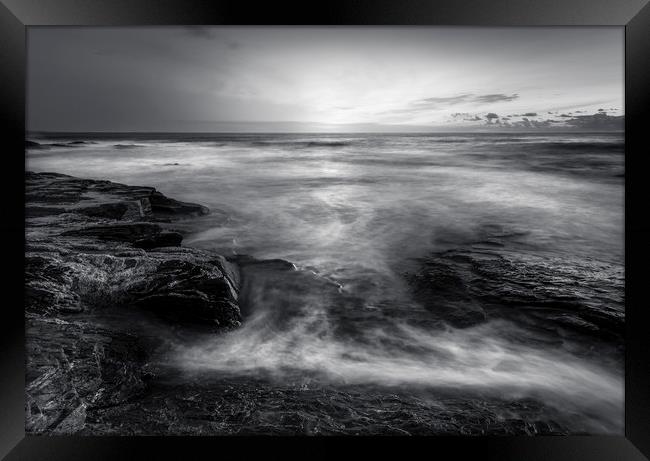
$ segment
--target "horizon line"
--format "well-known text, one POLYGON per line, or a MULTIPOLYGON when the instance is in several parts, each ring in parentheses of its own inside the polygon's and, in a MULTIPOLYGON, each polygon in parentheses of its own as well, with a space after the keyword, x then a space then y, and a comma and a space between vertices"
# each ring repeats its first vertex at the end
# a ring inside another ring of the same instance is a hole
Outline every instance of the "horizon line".
POLYGON ((26 135, 29 134, 236 134, 240 135, 245 134, 315 134, 319 135, 328 134, 388 134, 392 135, 407 134, 487 134, 491 133, 498 134, 510 133, 527 134, 536 134, 540 133, 553 134, 581 133, 583 134, 606 133, 625 133, 625 129, 619 130, 585 130, 587 131, 569 129, 559 130, 549 130, 539 129, 528 131, 512 130, 491 130, 466 130, 444 131, 108 131, 62 131, 40 130, 25 130, 26 135))

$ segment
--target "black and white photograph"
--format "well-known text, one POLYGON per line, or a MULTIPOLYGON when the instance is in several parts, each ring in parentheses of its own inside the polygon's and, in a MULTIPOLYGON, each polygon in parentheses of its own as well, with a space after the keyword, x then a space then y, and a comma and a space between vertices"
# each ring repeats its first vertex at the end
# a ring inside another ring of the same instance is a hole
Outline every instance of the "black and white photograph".
POLYGON ((25 168, 25 432, 29 435, 380 435, 478 436, 623 435, 625 391, 625 31, 623 27, 297 26, 42 26, 27 28, 25 168))

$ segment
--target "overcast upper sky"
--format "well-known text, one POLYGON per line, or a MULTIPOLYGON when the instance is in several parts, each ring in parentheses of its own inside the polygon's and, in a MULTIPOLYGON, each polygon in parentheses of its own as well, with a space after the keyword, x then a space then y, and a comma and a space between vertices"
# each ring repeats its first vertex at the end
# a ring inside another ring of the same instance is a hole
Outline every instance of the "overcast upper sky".
POLYGON ((622 129, 624 90, 624 33, 622 27, 569 28, 383 27, 36 27, 28 29, 28 130, 37 131, 397 131, 516 129, 622 129))

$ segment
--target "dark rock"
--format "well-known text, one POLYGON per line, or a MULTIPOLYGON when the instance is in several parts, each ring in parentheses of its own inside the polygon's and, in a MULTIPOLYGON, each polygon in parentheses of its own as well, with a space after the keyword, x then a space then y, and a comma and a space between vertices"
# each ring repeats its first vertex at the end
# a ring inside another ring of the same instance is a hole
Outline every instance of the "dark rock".
POLYGON ((285 271, 283 270, 296 271, 296 266, 292 262, 281 259, 270 259, 262 260, 254 258, 248 255, 237 255, 226 258, 241 267, 248 267, 253 266, 257 268, 261 268, 268 270, 285 271))
POLYGON ((63 232, 63 236, 94 237, 104 241, 127 242, 138 248, 149 249, 161 247, 180 246, 183 238, 181 234, 177 232, 163 230, 161 226, 157 224, 145 223, 127 223, 115 225, 96 225, 63 232))
POLYGON ((228 327, 239 325, 240 315, 238 305, 238 272, 230 262, 209 251, 181 248, 182 235, 158 223, 146 222, 142 218, 183 217, 208 212, 205 207, 169 199, 152 188, 128 186, 109 182, 80 179, 53 173, 27 173, 27 192, 29 209, 39 208, 38 218, 27 218, 27 311, 49 315, 59 312, 75 312, 107 305, 127 305, 146 308, 168 318, 228 327), (95 202, 107 200, 90 206, 78 205, 89 194, 95 202), (38 229, 38 235, 31 229, 38 229))
POLYGON ((79 294, 73 290, 74 280, 73 270, 69 266, 61 264, 61 260, 55 256, 51 257, 41 254, 27 252, 25 262, 26 290, 25 288, 26 308, 27 312, 36 312, 47 315, 62 312, 75 312, 83 310, 80 299, 79 294))
POLYGON ((409 280, 414 289, 414 297, 436 316, 437 320, 448 323, 455 327, 462 328, 469 327, 486 321, 487 317, 486 313, 483 309, 472 297, 461 275, 449 265, 442 262, 438 264, 432 261, 427 261, 419 272, 410 276, 409 280))
POLYGON ((121 219, 129 208, 127 204, 123 202, 119 202, 115 203, 108 203, 77 209, 76 212, 82 214, 93 217, 102 217, 112 219, 121 219))
POLYGON ((28 218, 37 217, 41 217, 57 215, 66 212, 65 208, 60 207, 46 206, 37 206, 27 205, 25 208, 25 216, 28 218))
POLYGON ((436 252, 421 260, 421 267, 414 273, 406 275, 418 301, 442 321, 461 327, 484 321, 488 318, 503 318, 526 325, 530 329, 543 329, 561 337, 578 334, 616 344, 622 344, 624 313, 624 275, 620 266, 590 260, 566 259, 561 255, 544 253, 538 250, 531 252, 516 242, 522 233, 498 231, 494 229, 483 229, 476 242, 463 242, 455 248, 436 252), (499 246, 492 245, 498 240, 499 246))
POLYGON ((179 232, 162 231, 161 232, 138 239, 132 244, 136 247, 146 249, 150 249, 162 247, 171 247, 180 246, 183 237, 179 232))
POLYGON ((195 250, 186 249, 162 248, 152 254, 160 261, 147 277, 130 281, 126 293, 134 306, 146 309, 177 324, 194 323, 224 327, 234 327, 240 325, 241 317, 239 306, 239 281, 237 269, 220 256, 209 256, 195 250))
POLYGON ((29 207, 57 204, 59 208, 63 208, 69 212, 84 215, 89 217, 135 221, 145 218, 151 221, 172 220, 207 214, 209 209, 201 205, 183 202, 166 197, 152 187, 130 186, 108 181, 82 179, 55 173, 37 173, 27 172, 26 177, 26 202, 29 207))
POLYGON ((77 242, 77 246, 62 248, 62 239, 53 241, 51 246, 36 249, 28 248, 26 255, 26 295, 28 312, 48 316, 55 316, 61 313, 120 306, 146 309, 179 325, 186 323, 225 327, 239 326, 240 314, 238 305, 239 289, 238 271, 233 265, 217 255, 200 250, 180 247, 157 248, 139 253, 124 251, 130 244, 109 242, 103 243, 77 242))
POLYGON ((148 361, 164 344, 162 337, 180 329, 216 331, 239 326, 241 318, 239 303, 240 280, 237 266, 211 251, 180 247, 182 235, 161 222, 207 213, 206 207, 169 199, 152 188, 130 186, 104 181, 81 179, 54 173, 26 173, 25 307, 27 318, 26 430, 30 433, 66 434, 83 432, 94 415, 106 408, 125 408, 146 391, 153 377, 147 370, 148 361))
POLYGON ((148 353, 135 335, 81 321, 67 321, 43 318, 29 318, 26 322, 26 341, 27 363, 25 411, 26 415, 26 431, 30 433, 71 434, 83 430, 86 424, 87 412, 100 407, 122 405, 146 391, 146 362, 148 353))
MULTIPOLYGON (((90 226, 63 232, 62 235, 67 236, 90 237, 94 237, 101 240, 107 241, 126 242, 134 244, 137 242, 155 242, 162 231, 161 225, 150 223, 122 223, 124 224, 104 225, 94 225, 90 226)), ((170 246, 179 246, 183 236, 173 232, 181 239, 174 239, 175 244, 170 246)), ((170 245, 160 245, 164 247, 170 245)))
POLYGON ((208 208, 200 205, 182 202, 169 198, 159 192, 155 191, 149 196, 152 212, 158 216, 166 216, 187 215, 196 216, 208 214, 209 212, 208 208))
POLYGON ((37 142, 28 140, 25 140, 25 148, 36 149, 43 149, 48 147, 37 142))

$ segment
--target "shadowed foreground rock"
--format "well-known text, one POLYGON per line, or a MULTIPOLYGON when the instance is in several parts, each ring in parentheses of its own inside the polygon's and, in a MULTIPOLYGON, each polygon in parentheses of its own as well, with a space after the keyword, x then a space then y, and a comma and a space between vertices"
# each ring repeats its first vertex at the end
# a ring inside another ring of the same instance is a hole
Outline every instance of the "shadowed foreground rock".
POLYGON ((235 327, 240 324, 238 268, 220 255, 204 250, 181 247, 182 235, 171 227, 174 220, 209 213, 205 207, 168 198, 153 188, 128 186, 105 181, 86 180, 53 173, 26 173, 26 305, 27 327, 26 428, 28 432, 76 433, 85 427, 87 413, 94 408, 120 405, 145 392, 150 374, 147 365, 152 353, 164 346, 164 337, 169 332, 185 328, 212 330, 235 327))

